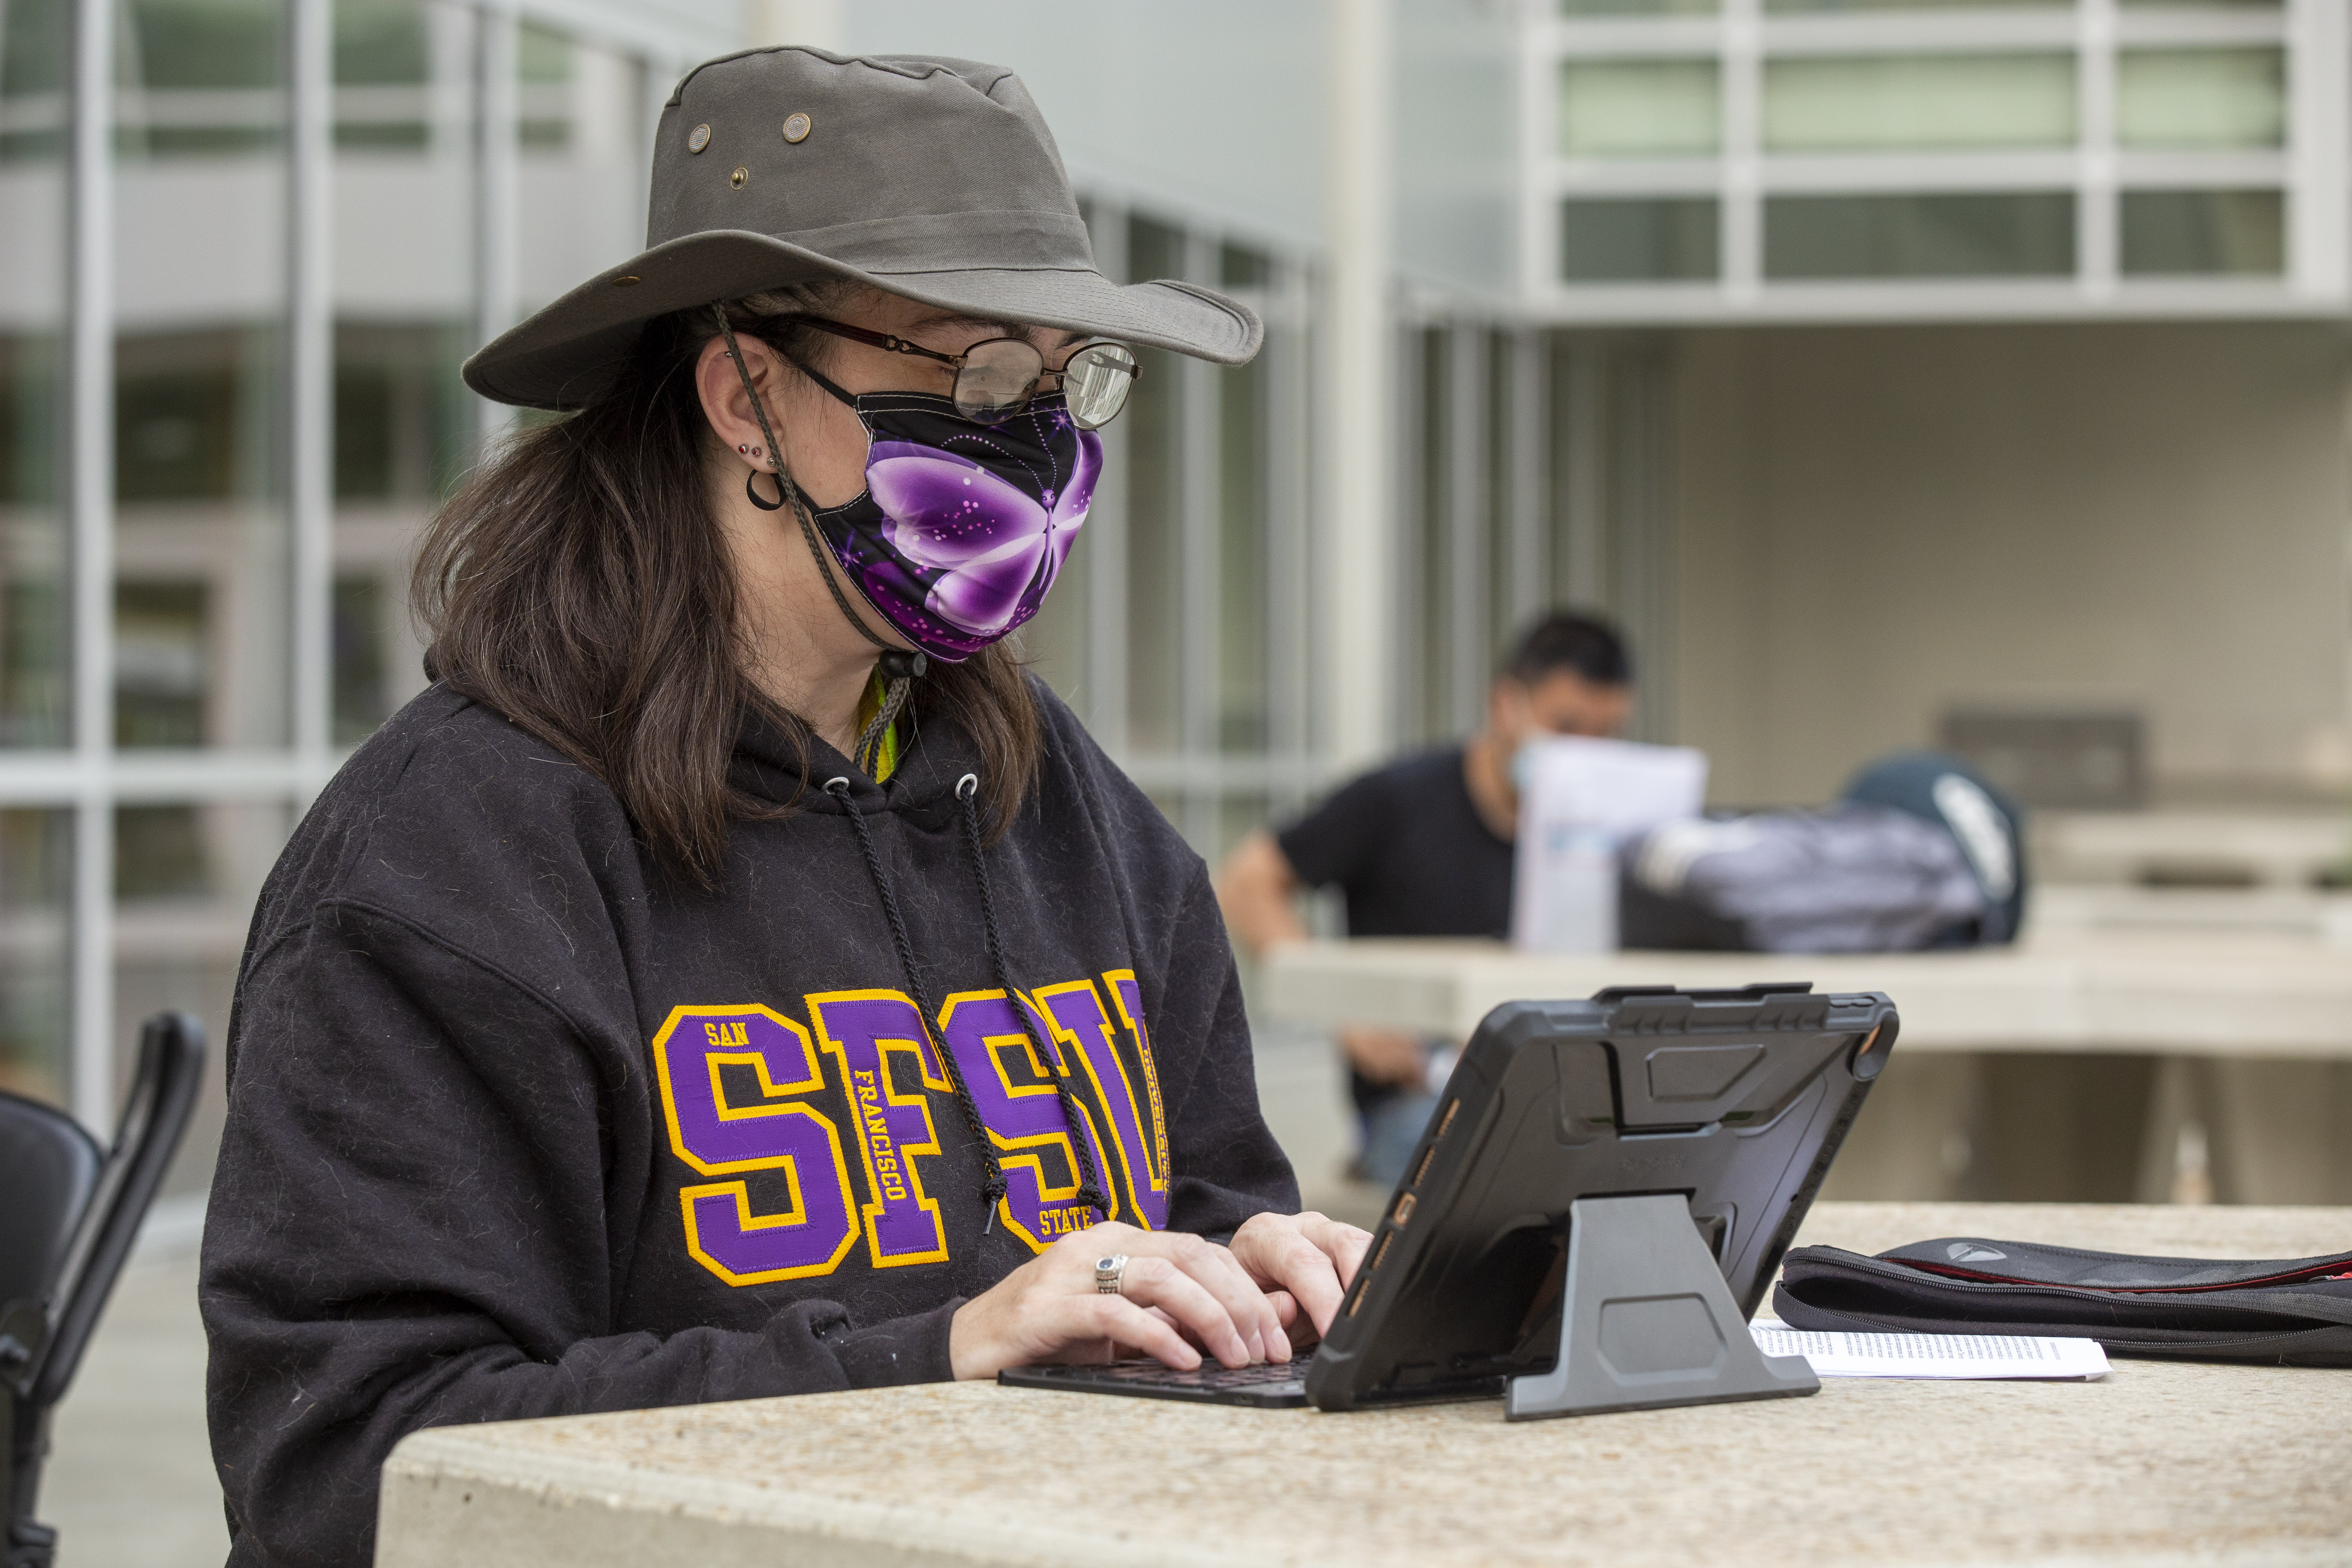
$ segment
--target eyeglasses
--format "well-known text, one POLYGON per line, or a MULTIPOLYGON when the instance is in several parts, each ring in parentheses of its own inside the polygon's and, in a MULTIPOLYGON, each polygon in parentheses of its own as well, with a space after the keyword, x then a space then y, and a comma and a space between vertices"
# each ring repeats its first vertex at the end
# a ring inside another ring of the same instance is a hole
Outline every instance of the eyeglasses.
POLYGON ((798 322, 845 339, 894 353, 929 359, 954 368, 953 400, 961 416, 983 424, 998 424, 1020 413, 1039 392, 1063 391, 1073 424, 1083 429, 1097 429, 1119 413, 1140 370, 1135 355, 1122 344, 1106 340, 1088 341, 1074 350, 1060 371, 1047 370, 1043 353, 1026 340, 1009 337, 984 340, 959 354, 942 353, 895 336, 812 316, 803 316, 798 322))

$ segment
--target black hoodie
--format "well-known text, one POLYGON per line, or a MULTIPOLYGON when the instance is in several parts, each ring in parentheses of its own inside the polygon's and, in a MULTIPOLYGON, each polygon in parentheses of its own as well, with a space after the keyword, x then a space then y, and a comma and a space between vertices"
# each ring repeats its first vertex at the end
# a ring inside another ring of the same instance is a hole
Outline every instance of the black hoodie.
POLYGON ((699 892, 658 869, 608 788, 491 710, 436 686, 365 744, 304 817, 259 900, 228 1033, 229 1113, 206 1226, 201 1298, 211 1344, 208 1415, 234 1539, 231 1564, 364 1564, 372 1553, 380 1465, 401 1436, 425 1426, 947 1379, 951 1311, 1065 1232, 1089 1225, 1071 1129, 1081 1124, 1113 1218, 1221 1237, 1255 1212, 1297 1208, 1296 1182, 1260 1116, 1236 973, 1203 864, 1049 692, 1034 682, 1046 742, 1042 778, 1006 835, 983 851, 1006 973, 1033 1008, 1034 1031, 1008 1006, 986 939, 982 885, 955 788, 978 754, 952 723, 928 721, 885 787, 814 743, 810 779, 850 778, 845 799, 803 787, 793 748, 768 724, 747 723, 732 763, 736 783, 801 815, 734 824, 718 887, 699 892), (1006 1197, 989 1205, 990 1165, 909 994, 928 999, 999 1154, 1006 1197), (877 874, 901 911, 919 974, 909 986, 877 874), (848 807, 866 818, 875 859, 864 854, 848 807))

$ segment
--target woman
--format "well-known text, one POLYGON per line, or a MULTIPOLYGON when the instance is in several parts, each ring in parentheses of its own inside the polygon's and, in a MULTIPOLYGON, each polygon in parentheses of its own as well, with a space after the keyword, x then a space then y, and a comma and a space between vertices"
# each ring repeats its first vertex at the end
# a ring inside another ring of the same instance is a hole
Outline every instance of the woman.
POLYGON ((649 249, 491 343, 466 369, 485 395, 572 414, 517 438, 436 521, 416 570, 436 684, 366 744, 304 818, 257 908, 229 1035, 230 1107, 205 1245, 212 1430, 240 1563, 364 1562, 383 1458, 422 1426, 992 1375, 1007 1364, 1143 1352, 1178 1366, 1284 1358, 1328 1325, 1367 1237, 1297 1206, 1296 1184, 1257 1111, 1242 1001, 1206 869, 1001 640, 1034 612, 1083 519, 1139 342, 1235 363, 1255 352, 1258 325, 1240 306, 1177 284, 1117 288, 1097 275, 1051 139, 1014 77, 966 62, 851 60, 786 48, 715 61, 680 84, 658 132, 649 249))

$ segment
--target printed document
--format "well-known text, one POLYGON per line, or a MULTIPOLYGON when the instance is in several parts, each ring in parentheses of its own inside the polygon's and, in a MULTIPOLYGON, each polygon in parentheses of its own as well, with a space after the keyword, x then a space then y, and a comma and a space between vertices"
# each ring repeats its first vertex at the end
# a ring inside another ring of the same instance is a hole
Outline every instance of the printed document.
POLYGON ((1790 1329, 1774 1320, 1762 1318, 1749 1326, 1755 1343, 1767 1355, 1802 1355, 1819 1377, 2087 1381, 2104 1376, 2110 1367, 2104 1348, 2095 1340, 2080 1338, 1803 1331, 1790 1329))

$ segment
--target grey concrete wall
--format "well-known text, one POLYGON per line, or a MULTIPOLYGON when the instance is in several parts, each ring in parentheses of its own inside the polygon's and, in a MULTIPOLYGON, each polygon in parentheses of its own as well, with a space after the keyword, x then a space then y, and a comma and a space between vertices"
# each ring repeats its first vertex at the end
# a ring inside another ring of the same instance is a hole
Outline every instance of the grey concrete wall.
POLYGON ((2352 757, 2347 689, 2347 390, 2352 390, 2352 333, 2307 322, 1756 329, 1686 331, 1676 338, 1676 737, 1710 751, 1718 801, 1814 802, 1874 753, 1931 740, 1941 710, 1958 703, 2130 706, 2146 712, 2159 786, 2224 781, 2270 793, 2341 783, 2352 757))

